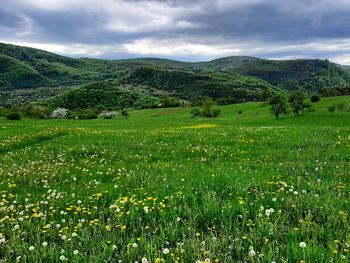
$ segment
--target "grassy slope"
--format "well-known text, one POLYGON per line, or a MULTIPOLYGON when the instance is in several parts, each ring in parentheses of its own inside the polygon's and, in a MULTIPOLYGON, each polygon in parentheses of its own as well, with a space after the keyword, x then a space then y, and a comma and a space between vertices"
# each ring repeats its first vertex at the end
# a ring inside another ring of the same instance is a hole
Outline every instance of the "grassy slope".
POLYGON ((61 249, 65 249, 64 255, 72 262, 86 261, 93 262, 110 261, 112 257, 127 262, 140 261, 143 256, 154 261, 157 256, 173 263, 173 257, 162 252, 165 247, 186 263, 207 258, 221 262, 236 260, 254 262, 248 255, 250 245, 256 251, 264 254, 264 261, 309 262, 347 262, 349 256, 346 250, 350 239, 349 204, 350 169, 348 163, 350 112, 328 114, 327 106, 334 103, 350 104, 350 97, 325 98, 315 105, 317 111, 297 118, 292 116, 276 120, 261 103, 249 103, 222 107, 223 116, 217 119, 190 119, 189 108, 145 110, 131 112, 130 119, 78 121, 74 120, 26 120, 15 122, 0 119, 0 172, 2 176, 0 191, 6 191, 5 201, 17 201, 16 207, 25 203, 25 198, 36 207, 38 213, 46 211, 51 205, 57 212, 38 219, 33 218, 34 211, 23 211, 24 222, 18 222, 18 215, 10 210, 1 211, 0 219, 7 215, 15 220, 0 221, 1 231, 8 241, 0 252, 0 256, 12 261, 19 255, 26 256, 30 260, 58 261, 61 249), (68 229, 62 231, 69 237, 74 230, 79 236, 68 242, 62 241, 60 234, 54 227, 45 233, 40 232, 48 222, 53 226, 59 223, 68 229), (62 192, 63 199, 48 199, 48 188, 62 192), (123 212, 131 211, 129 215, 121 215, 108 208, 115 202, 123 212), (115 201, 121 197, 138 200, 132 205, 115 201), (72 211, 83 206, 91 214, 72 211), (268 217, 264 213, 267 208, 274 208, 275 212, 268 217), (211 128, 194 128, 204 124, 218 125, 211 128), (78 224, 77 219, 86 219, 85 223, 73 230, 78 224), (22 241, 18 241, 22 230, 27 232, 22 241), (50 251, 42 246, 43 241, 49 242, 50 251), (306 242, 306 249, 299 248, 299 242, 306 242), (145 205, 154 210, 146 214, 144 210, 145 205), (182 248, 176 250, 176 242, 183 242, 182 248), (127 248, 131 243, 138 243, 138 248, 127 248), (12 231, 15 224, 20 224, 20 230, 12 231), (74 249, 80 250, 77 256, 71 255, 74 249), (42 200, 48 201, 47 205, 36 204, 42 200), (34 252, 27 249, 32 245, 36 247, 34 252), (154 203, 146 198, 157 198, 154 203), (66 215, 59 215, 61 210, 66 211, 66 215), (97 218, 96 224, 88 222, 97 218), (111 245, 117 246, 114 253, 111 245), (112 230, 107 230, 105 226, 111 226, 112 230), (78 205, 78 200, 82 200, 82 205, 78 205))

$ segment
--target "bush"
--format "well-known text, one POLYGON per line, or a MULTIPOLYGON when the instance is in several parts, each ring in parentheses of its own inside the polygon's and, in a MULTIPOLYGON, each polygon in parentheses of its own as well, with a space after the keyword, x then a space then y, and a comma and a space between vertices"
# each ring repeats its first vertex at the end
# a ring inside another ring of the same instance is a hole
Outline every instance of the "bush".
POLYGON ((61 119, 63 118, 67 118, 68 116, 68 111, 69 113, 68 109, 62 108, 58 108, 54 110, 51 115, 51 118, 61 119))
POLYGON ((169 107, 176 107, 180 106, 180 101, 172 97, 168 96, 167 96, 163 98, 161 103, 163 108, 164 106, 165 108, 169 107))
POLYGON ((115 118, 118 114, 118 112, 116 111, 111 111, 107 110, 105 111, 104 111, 98 115, 99 118, 106 119, 110 119, 115 118))
POLYGON ((330 113, 334 113, 336 110, 336 105, 333 104, 331 105, 327 108, 330 113))
POLYGON ((8 116, 6 116, 8 120, 21 120, 21 116, 22 117, 20 113, 18 112, 10 112, 10 113, 6 115, 8 116))
POLYGON ((6 115, 7 111, 4 107, 0 106, 0 116, 6 116, 7 114, 6 115))
POLYGON ((46 119, 50 116, 48 108, 43 106, 31 104, 29 105, 28 105, 24 108, 24 112, 26 116, 29 116, 33 118, 42 119, 46 119))
POLYGON ((211 117, 214 117, 215 118, 221 115, 221 110, 217 108, 213 108, 215 109, 212 109, 211 117))
POLYGON ((337 106, 337 110, 339 111, 343 111, 345 107, 343 103, 339 103, 337 106))
POLYGON ((310 97, 310 101, 313 103, 319 102, 320 100, 320 95, 316 94, 315 94, 310 97))
POLYGON ((314 106, 309 102, 305 102, 304 105, 304 110, 302 111, 307 112, 314 112, 315 110, 314 106))
POLYGON ((190 112, 190 113, 192 116, 192 118, 200 117, 201 115, 201 110, 197 107, 193 108, 190 112))

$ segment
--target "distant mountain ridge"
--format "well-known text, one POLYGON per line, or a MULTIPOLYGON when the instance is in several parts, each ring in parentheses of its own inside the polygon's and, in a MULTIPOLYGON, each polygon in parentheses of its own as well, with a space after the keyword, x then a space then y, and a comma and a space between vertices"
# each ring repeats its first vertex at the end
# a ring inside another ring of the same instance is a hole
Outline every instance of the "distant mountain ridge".
MULTIPOLYGON (((0 43, 0 90, 14 90, 20 88, 30 88, 44 86, 51 86, 83 84, 96 81, 103 81, 109 79, 128 81, 132 83, 136 82, 130 77, 131 73, 135 77, 134 69, 140 67, 155 67, 162 71, 171 73, 173 70, 194 72, 192 74, 210 74, 204 72, 224 72, 221 76, 212 78, 211 88, 215 88, 215 81, 224 78, 230 79, 230 83, 234 82, 234 77, 239 84, 239 88, 243 89, 246 82, 243 77, 253 77, 255 84, 279 88, 286 90, 290 90, 301 87, 310 92, 316 92, 321 89, 347 85, 350 83, 350 67, 335 64, 327 60, 311 59, 285 60, 269 60, 245 56, 241 56, 221 58, 206 62, 186 62, 155 58, 147 58, 116 60, 108 60, 84 58, 76 59, 63 56, 37 49, 0 43)), ((175 74, 160 74, 169 78, 175 74)), ((149 71, 159 76, 159 72, 149 71)), ((143 80, 137 83, 144 85, 143 80)))

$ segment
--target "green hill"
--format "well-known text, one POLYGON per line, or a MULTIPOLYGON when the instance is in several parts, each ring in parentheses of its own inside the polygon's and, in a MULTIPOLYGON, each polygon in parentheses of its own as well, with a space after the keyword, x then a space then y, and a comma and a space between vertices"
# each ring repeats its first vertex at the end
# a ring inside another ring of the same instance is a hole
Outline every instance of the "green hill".
POLYGON ((97 108, 102 109, 115 108, 113 109, 132 108, 153 108, 158 106, 161 102, 160 98, 147 94, 123 89, 117 83, 111 82, 100 82, 96 83, 90 84, 64 92, 45 101, 44 104, 52 108, 61 107, 73 110, 92 109, 97 108))
POLYGON ((42 75, 36 70, 25 63, 11 57, 4 55, 0 55, 0 87, 6 88, 11 87, 22 88, 30 86, 38 86, 51 85, 52 81, 42 75))
POLYGON ((263 89, 269 89, 277 91, 278 89, 259 79, 252 77, 247 77, 236 74, 220 72, 197 72, 174 70, 166 70, 155 67, 146 66, 142 66, 130 70, 123 82, 138 85, 153 87, 161 90, 165 90, 174 94, 178 97, 192 101, 197 101, 203 97, 208 96, 215 98, 221 98, 234 97, 236 101, 253 100, 259 100, 263 89))
POLYGON ((118 80, 124 84, 144 85, 170 92, 175 92, 178 96, 192 100, 197 97, 210 96, 215 98, 227 96, 236 96, 247 99, 257 99, 257 92, 263 87, 278 88, 289 90, 301 87, 310 92, 314 92, 330 88, 350 85, 350 75, 347 71, 348 67, 335 64, 325 60, 269 60, 242 56, 222 58, 207 62, 200 62, 194 63, 152 58, 146 58, 123 60, 107 60, 83 58, 75 59, 62 56, 36 49, 0 43, 0 90, 15 90, 21 88, 79 85, 97 81, 118 80))
POLYGON ((245 75, 254 76, 264 80, 271 84, 287 90, 291 90, 296 88, 301 87, 310 92, 320 91, 323 88, 328 88, 350 84, 350 74, 346 72, 334 64, 326 60, 293 60, 281 61, 259 60, 251 63, 248 63, 236 69, 235 72, 245 75))

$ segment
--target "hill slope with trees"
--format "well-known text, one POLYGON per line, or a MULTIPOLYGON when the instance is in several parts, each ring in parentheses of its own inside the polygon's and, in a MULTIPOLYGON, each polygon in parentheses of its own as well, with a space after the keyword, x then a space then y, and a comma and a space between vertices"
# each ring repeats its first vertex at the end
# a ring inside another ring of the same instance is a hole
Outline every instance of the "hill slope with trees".
POLYGON ((330 88, 350 85, 350 73, 346 71, 347 67, 332 63, 327 60, 288 60, 284 61, 268 60, 243 56, 222 58, 207 62, 192 63, 162 59, 148 58, 124 60, 107 60, 83 58, 79 59, 69 58, 41 50, 7 44, 0 43, 0 91, 21 89, 26 88, 80 85, 98 81, 116 80, 124 84, 141 85, 150 86, 156 89, 175 92, 179 96, 191 100, 195 97, 209 96, 215 98, 235 96, 249 100, 258 98, 258 94, 263 88, 293 90, 301 87, 311 93, 330 88))

